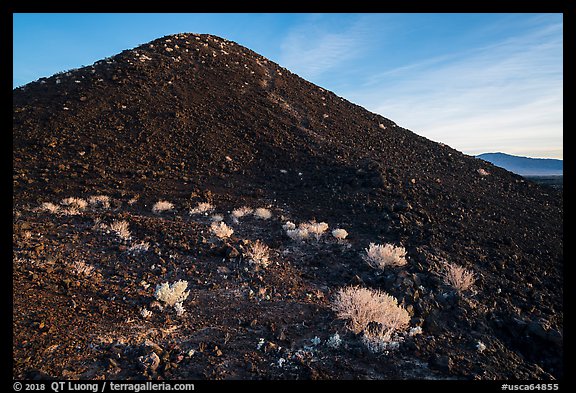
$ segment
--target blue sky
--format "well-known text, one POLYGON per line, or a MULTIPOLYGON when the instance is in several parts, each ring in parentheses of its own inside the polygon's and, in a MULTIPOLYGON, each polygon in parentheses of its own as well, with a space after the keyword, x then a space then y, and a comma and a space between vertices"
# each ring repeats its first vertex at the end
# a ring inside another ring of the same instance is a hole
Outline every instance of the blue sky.
POLYGON ((436 14, 167 14, 47 14, 14 14, 13 87, 18 86, 61 71, 81 67, 168 34, 187 32, 214 34, 241 44, 276 62, 302 77, 425 137, 448 145, 470 155, 497 151, 532 157, 563 158, 563 14, 436 14))

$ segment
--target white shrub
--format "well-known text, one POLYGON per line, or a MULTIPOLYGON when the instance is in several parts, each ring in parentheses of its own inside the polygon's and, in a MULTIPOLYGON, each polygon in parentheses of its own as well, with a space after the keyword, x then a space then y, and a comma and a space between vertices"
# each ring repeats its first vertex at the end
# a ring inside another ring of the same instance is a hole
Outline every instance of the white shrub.
POLYGON ((452 286, 459 294, 467 290, 473 285, 475 281, 475 277, 474 273, 462 267, 455 264, 445 262, 443 270, 440 274, 444 280, 445 284, 452 286))
POLYGON ((127 221, 123 220, 121 221, 115 220, 110 224, 109 229, 117 234, 117 236, 124 240, 128 240, 130 238, 131 234, 129 230, 129 225, 127 221))
POLYGON ((363 259, 373 268, 382 270, 389 266, 394 267, 406 265, 407 261, 405 258, 406 254, 404 247, 397 247, 390 244, 381 245, 377 245, 373 243, 370 243, 369 247, 365 249, 367 255, 363 255, 363 259))
POLYGON ((47 211, 54 214, 59 213, 60 209, 60 207, 59 206, 49 202, 43 202, 39 209, 43 211, 47 211))
POLYGON ((131 246, 131 247, 127 249, 127 253, 134 254, 135 254, 148 251, 149 247, 150 246, 148 242, 141 242, 131 246))
POLYGON ((267 266, 270 262, 269 261, 269 247, 265 244, 259 240, 258 240, 250 245, 247 251, 247 255, 250 262, 259 265, 263 266, 267 266))
POLYGON ((189 211, 190 215, 199 214, 203 214, 207 215, 207 214, 215 209, 215 207, 209 203, 205 202, 201 202, 194 208, 189 211))
POLYGON ((270 210, 265 208, 257 208, 254 212, 254 216, 257 218, 265 220, 267 220, 271 218, 272 214, 270 210))
POLYGON ((184 314, 186 310, 184 308, 181 302, 179 302, 174 305, 174 308, 178 316, 180 316, 184 314))
POLYGON ((227 238, 231 236, 233 233, 235 231, 223 222, 212 222, 210 227, 212 232, 219 238, 227 238))
POLYGON ((238 219, 250 214, 252 214, 253 210, 252 208, 245 206, 238 208, 233 210, 232 213, 231 213, 234 218, 238 219))
POLYGON ((365 330, 365 334, 376 336, 385 341, 390 339, 392 334, 396 331, 408 329, 410 318, 408 313, 403 307, 399 306, 397 300, 385 292, 366 288, 356 287, 347 287, 339 290, 332 305, 333 310, 336 312, 338 318, 348 320, 348 328, 355 333, 359 333, 365 330), (375 331, 366 332, 368 325, 373 322, 380 327, 375 331))
POLYGON ((328 346, 335 349, 339 348, 342 342, 342 341, 339 334, 336 332, 335 334, 330 337, 329 338, 326 343, 328 346))
POLYGON ((94 270, 94 267, 82 261, 75 261, 72 265, 72 267, 74 271, 77 275, 83 275, 88 277, 91 276, 94 270))
POLYGON ((341 229, 337 228, 339 229, 334 229, 332 232, 332 236, 338 240, 339 242, 343 240, 348 236, 348 232, 344 229, 341 229))
POLYGON ((218 222, 224 221, 223 220, 224 218, 222 214, 215 214, 210 217, 211 221, 218 222))
POLYGON ((142 308, 140 313, 143 318, 145 319, 149 318, 152 314, 153 313, 145 308, 142 308))
POLYGON ((167 282, 157 285, 154 296, 158 300, 164 302, 168 306, 174 306, 178 303, 182 303, 189 295, 190 291, 185 291, 188 285, 188 281, 180 280, 168 285, 167 282))
POLYGON ((84 199, 80 198, 71 197, 67 198, 66 198, 61 201, 61 204, 69 207, 70 208, 74 208, 78 210, 83 210, 87 207, 88 203, 84 199))
POLYGON ((328 224, 324 222, 317 223, 315 222, 310 222, 306 224, 301 224, 301 226, 307 230, 309 234, 313 235, 315 237, 316 241, 319 241, 324 232, 329 228, 328 224))
POLYGON ((292 240, 301 241, 301 242, 307 239, 308 239, 309 236, 308 229, 297 228, 295 229, 287 230, 286 233, 292 240))
POLYGON ((155 213, 160 213, 166 211, 171 211, 174 207, 174 206, 171 202, 165 201, 157 201, 153 206, 152 211, 155 213))
POLYGON ((289 221, 286 222, 286 223, 282 225, 282 228, 286 231, 290 230, 294 230, 296 227, 297 226, 293 223, 289 221))

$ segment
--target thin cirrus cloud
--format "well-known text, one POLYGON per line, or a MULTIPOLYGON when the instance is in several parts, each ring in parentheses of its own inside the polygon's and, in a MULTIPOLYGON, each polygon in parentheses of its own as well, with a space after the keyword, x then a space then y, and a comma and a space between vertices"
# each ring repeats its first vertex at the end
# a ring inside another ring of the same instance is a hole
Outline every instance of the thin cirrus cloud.
POLYGON ((287 33, 280 46, 281 51, 279 61, 282 65, 306 79, 314 79, 329 73, 351 61, 358 59, 373 42, 376 37, 375 33, 378 29, 377 17, 369 15, 361 15, 343 18, 339 16, 312 15, 291 28, 287 33))
POLYGON ((561 24, 548 24, 491 44, 406 65, 370 76, 360 88, 346 92, 346 96, 373 111, 395 120, 398 124, 433 140, 445 143, 465 153, 474 155, 489 151, 501 151, 513 154, 540 157, 562 158, 563 108, 562 41, 561 24))

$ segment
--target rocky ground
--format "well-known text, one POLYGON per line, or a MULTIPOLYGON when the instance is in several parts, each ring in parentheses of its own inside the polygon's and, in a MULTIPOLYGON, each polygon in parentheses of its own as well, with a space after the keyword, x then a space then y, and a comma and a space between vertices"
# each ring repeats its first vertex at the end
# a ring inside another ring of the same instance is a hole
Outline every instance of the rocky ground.
POLYGON ((162 38, 86 67, 45 78, 14 90, 13 170, 13 378, 124 379, 556 379, 563 377, 563 193, 547 188, 420 136, 314 85, 235 43, 209 35, 184 34, 162 38), (410 329, 400 333, 394 346, 374 354, 331 308, 338 289, 352 285, 382 290, 397 298, 410 315, 410 329), (406 248, 408 264, 379 272, 361 258, 370 243, 391 243, 406 248), (435 273, 441 261, 454 262, 474 272, 476 280, 471 289, 459 294, 435 273), (158 284, 186 280, 190 294, 182 303, 185 312, 164 305, 153 296, 158 284), (282 226, 288 221, 299 223, 311 220, 326 222, 330 228, 319 240, 291 240, 282 226), (246 252, 257 239, 270 246, 270 265, 260 266, 249 262, 246 252), (273 215, 266 220, 250 215, 234 221, 229 214, 241 206, 268 208, 273 215), (215 213, 235 230, 230 238, 218 239, 209 229, 215 213), (74 210, 61 202, 70 197, 89 199, 98 196, 109 196, 108 205, 95 202, 74 210), (202 201, 215 206, 210 214, 189 214, 202 201), (153 205, 162 199, 174 204, 171 211, 152 212, 153 205), (329 232, 338 227, 350 233, 344 241, 337 241, 329 232), (112 230, 109 225, 125 221, 129 235, 112 230), (51 212, 45 202, 59 207, 51 212), (144 242, 148 249, 134 248, 144 242))

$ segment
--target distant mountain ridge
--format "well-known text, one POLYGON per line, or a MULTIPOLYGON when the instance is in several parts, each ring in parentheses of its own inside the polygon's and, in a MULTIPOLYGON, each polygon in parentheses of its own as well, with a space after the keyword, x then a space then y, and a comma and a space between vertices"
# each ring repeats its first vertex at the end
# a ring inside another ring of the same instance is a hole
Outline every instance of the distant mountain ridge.
POLYGON ((563 175, 563 160, 555 159, 534 158, 510 155, 505 153, 498 152, 496 153, 484 153, 476 156, 476 157, 489 162, 495 165, 522 176, 550 176, 563 175))

